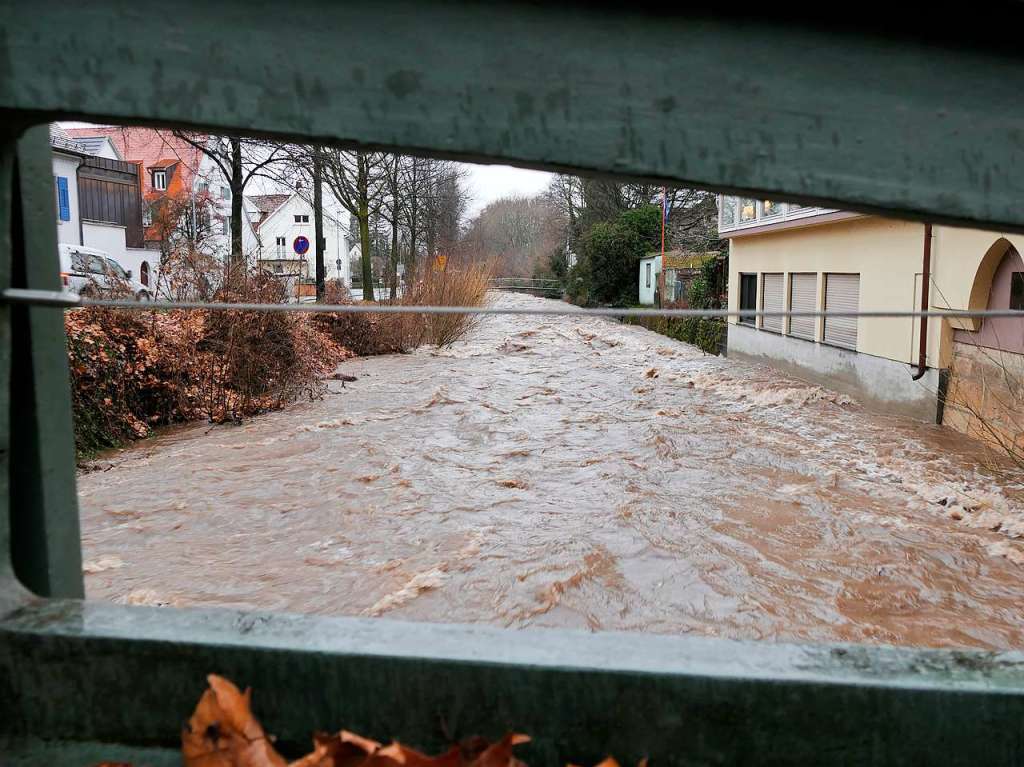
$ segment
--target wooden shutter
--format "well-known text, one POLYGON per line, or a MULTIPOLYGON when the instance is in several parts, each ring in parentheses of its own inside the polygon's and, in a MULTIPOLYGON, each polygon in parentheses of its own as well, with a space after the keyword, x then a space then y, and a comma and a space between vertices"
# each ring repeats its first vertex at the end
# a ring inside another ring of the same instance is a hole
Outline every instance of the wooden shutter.
MULTIPOLYGON (((783 273, 764 273, 762 280, 762 311, 784 311, 783 273)), ((762 317, 762 329, 782 333, 784 317, 762 317)))
MULTIPOLYGON (((791 311, 814 311, 817 303, 817 275, 813 273, 800 273, 791 275, 791 286, 790 307, 791 311)), ((790 317, 790 334, 797 337, 815 341, 815 331, 816 317, 790 317)))
MULTIPOLYGON (((825 311, 855 311, 859 309, 859 274, 826 274, 825 311)), ((858 317, 827 317, 825 320, 824 341, 829 344, 856 349, 858 317)))
POLYGON ((66 177, 57 177, 59 219, 62 221, 70 221, 70 207, 68 187, 68 181, 66 177))

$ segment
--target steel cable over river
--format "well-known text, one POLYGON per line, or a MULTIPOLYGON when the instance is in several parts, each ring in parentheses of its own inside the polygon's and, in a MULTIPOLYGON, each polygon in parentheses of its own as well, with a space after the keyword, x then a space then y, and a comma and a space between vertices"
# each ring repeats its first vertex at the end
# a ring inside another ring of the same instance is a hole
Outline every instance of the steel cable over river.
MULTIPOLYGON (((447 349, 347 361, 342 368, 356 383, 332 382, 328 396, 233 426, 189 425, 114 454, 79 480, 87 597, 141 604, 226 607, 453 622, 484 622, 508 627, 551 626, 748 638, 1010 648, 1024 645, 1024 497, 1020 484, 985 467, 981 445, 940 427, 870 413, 842 395, 783 376, 770 368, 718 358, 638 327, 592 317, 499 315, 484 317, 468 339, 447 349)), ((495 300, 513 308, 545 305, 545 299, 506 294, 495 300)))

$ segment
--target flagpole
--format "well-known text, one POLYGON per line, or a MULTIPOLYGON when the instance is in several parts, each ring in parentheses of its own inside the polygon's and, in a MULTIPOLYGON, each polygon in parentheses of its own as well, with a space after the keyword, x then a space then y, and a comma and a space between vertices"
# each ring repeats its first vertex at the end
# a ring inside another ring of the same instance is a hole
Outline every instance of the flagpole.
POLYGON ((662 265, 662 269, 664 270, 665 237, 665 222, 667 210, 667 191, 666 187, 663 187, 662 192, 662 205, 661 228, 661 255, 663 260, 662 265))

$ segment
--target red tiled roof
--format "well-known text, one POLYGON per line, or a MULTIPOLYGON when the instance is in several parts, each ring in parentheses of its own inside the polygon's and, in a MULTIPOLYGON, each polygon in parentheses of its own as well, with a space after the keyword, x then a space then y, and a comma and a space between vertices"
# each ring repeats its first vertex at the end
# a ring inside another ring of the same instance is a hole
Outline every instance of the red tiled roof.
MULTIPOLYGON (((65 130, 71 137, 109 137, 126 161, 140 163, 146 171, 152 168, 165 168, 178 162, 167 192, 190 191, 202 160, 202 152, 168 130, 129 126, 96 126, 94 127, 70 128, 65 130)), ((142 175, 143 196, 160 195, 164 193, 151 188, 152 176, 145 171, 142 175)))

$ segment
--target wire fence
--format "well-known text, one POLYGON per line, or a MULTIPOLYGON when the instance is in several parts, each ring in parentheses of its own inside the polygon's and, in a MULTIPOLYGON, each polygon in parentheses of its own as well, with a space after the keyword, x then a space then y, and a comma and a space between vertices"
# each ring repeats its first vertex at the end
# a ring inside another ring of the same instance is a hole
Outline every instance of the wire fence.
POLYGON ((2 291, 0 298, 4 304, 62 308, 91 307, 143 311, 195 310, 228 311, 375 314, 568 316, 577 317, 613 317, 716 318, 798 317, 817 318, 846 317, 891 318, 1024 318, 1024 311, 1009 309, 966 310, 954 309, 910 310, 808 310, 652 309, 632 307, 583 308, 567 304, 530 307, 362 304, 337 304, 303 303, 290 304, 268 303, 177 301, 142 301, 127 299, 109 299, 82 297, 65 292, 13 288, 2 291))

